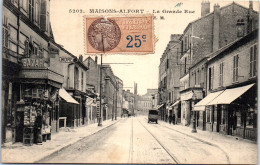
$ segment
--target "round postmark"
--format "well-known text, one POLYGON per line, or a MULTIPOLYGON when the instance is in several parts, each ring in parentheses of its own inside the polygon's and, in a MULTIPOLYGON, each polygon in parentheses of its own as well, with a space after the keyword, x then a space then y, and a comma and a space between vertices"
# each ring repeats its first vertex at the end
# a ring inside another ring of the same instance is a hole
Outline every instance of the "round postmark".
POLYGON ((109 51, 113 49, 119 44, 121 37, 121 32, 119 27, 115 21, 111 19, 109 19, 101 18, 96 20, 89 26, 88 31, 88 40, 91 46, 95 49, 99 51, 109 51))

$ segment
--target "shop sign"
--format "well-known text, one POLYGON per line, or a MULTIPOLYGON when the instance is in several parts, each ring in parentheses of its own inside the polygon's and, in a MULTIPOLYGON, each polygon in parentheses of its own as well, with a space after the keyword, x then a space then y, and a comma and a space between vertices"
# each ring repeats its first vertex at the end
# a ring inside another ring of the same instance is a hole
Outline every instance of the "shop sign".
POLYGON ((24 58, 23 60, 22 58, 22 63, 23 67, 34 68, 44 68, 44 61, 43 59, 29 58, 24 58))
POLYGON ((75 62, 74 59, 75 58, 67 57, 61 57, 59 58, 60 62, 65 63, 70 63, 75 62))

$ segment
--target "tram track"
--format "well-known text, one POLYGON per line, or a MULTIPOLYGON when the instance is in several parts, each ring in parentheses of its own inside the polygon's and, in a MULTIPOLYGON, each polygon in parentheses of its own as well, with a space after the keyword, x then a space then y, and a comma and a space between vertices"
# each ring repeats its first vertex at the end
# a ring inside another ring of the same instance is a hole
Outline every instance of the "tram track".
POLYGON ((176 158, 177 157, 173 155, 166 147, 167 146, 164 146, 154 134, 145 126, 144 126, 142 122, 140 122, 137 118, 138 121, 146 130, 157 142, 165 151, 172 159, 176 164, 180 164, 180 161, 176 158))
POLYGON ((133 163, 133 118, 131 118, 131 130, 130 141, 129 156, 128 161, 129 163, 133 163))
POLYGON ((172 130, 181 134, 185 135, 198 141, 208 145, 213 146, 219 149, 225 156, 228 164, 230 164, 230 159, 228 155, 222 148, 217 145, 204 140, 200 139, 196 137, 191 136, 176 130, 165 126, 164 125, 160 125, 163 126, 165 128, 172 130))
POLYGON ((204 144, 206 144, 210 146, 212 146, 218 149, 224 154, 226 158, 227 164, 230 164, 230 159, 227 153, 219 146, 210 142, 203 140, 193 136, 187 134, 172 128, 170 128, 166 126, 159 124, 161 126, 170 130, 174 131, 178 133, 189 137, 200 142, 204 144))

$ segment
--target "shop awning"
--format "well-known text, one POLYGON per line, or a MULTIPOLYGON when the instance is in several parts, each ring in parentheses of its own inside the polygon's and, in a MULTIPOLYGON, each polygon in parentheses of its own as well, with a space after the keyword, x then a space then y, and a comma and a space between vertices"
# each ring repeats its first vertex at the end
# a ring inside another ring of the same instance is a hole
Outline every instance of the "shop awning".
POLYGON ((59 96, 63 98, 66 102, 70 103, 79 104, 72 96, 68 93, 67 92, 64 88, 60 88, 62 89, 59 89, 59 96))
POLYGON ((225 104, 229 104, 235 100, 240 96, 243 94, 253 86, 255 84, 251 84, 249 85, 248 85, 240 87, 229 89, 227 89, 212 101, 207 105, 225 104))
POLYGON ((162 104, 158 106, 154 109, 158 109, 161 108, 164 104, 162 104))
POLYGON ((173 107, 179 104, 180 102, 180 100, 177 101, 173 104, 170 106, 173 107))
POLYGON ((90 105, 95 106, 96 104, 95 102, 94 104, 94 99, 88 96, 87 95, 86 104, 86 105, 90 105))
POLYGON ((210 102, 220 95, 220 94, 224 92, 224 90, 220 90, 222 91, 214 92, 209 94, 203 99, 196 104, 194 106, 194 111, 203 111, 205 110, 205 106, 210 102))
POLYGON ((192 91, 189 92, 181 95, 181 101, 183 101, 187 100, 192 99, 193 93, 192 91))

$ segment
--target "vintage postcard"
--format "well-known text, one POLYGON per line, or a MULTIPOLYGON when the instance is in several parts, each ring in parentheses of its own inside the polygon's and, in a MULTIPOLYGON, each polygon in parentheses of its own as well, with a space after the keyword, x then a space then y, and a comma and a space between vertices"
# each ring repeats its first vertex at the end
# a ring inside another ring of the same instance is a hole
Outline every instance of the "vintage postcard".
POLYGON ((259 3, 255 0, 109 0, 2 0, 2 32, 1 131, 1 163, 71 163, 132 164, 258 164, 258 158, 258 121, 258 53, 259 3))

